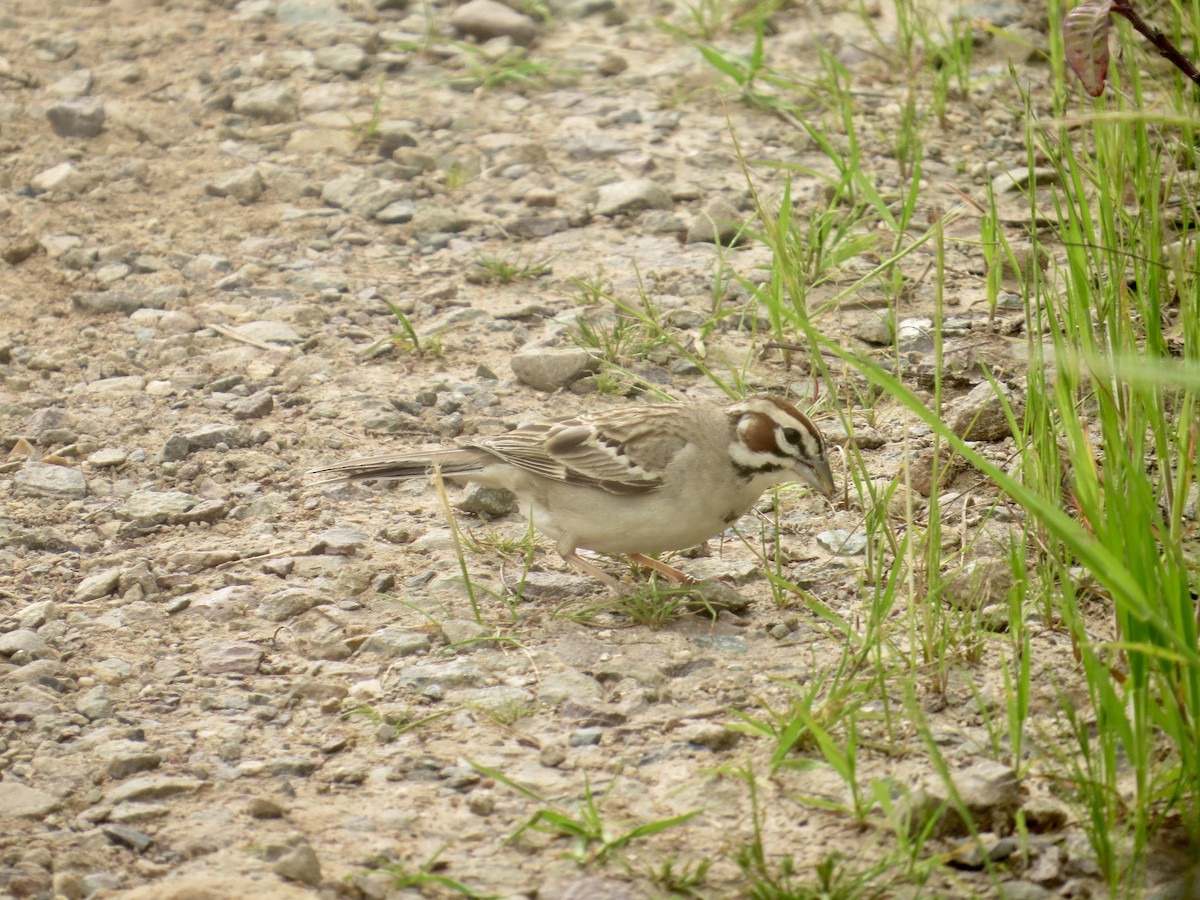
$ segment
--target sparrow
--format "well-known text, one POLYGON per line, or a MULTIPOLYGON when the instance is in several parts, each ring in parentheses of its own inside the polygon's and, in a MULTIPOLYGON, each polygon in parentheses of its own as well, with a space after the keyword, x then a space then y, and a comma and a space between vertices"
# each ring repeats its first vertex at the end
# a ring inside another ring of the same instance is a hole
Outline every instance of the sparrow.
POLYGON ((578 549, 625 557, 683 584, 695 579, 648 555, 691 548, 719 534, 747 513, 767 488, 798 480, 829 497, 836 491, 823 436, 808 417, 782 398, 764 395, 724 405, 702 401, 624 406, 526 425, 498 436, 459 439, 457 447, 350 459, 310 471, 317 483, 422 477, 438 468, 443 476, 509 490, 521 501, 535 528, 551 539, 564 561, 609 586, 620 590, 618 580, 578 555, 578 549))

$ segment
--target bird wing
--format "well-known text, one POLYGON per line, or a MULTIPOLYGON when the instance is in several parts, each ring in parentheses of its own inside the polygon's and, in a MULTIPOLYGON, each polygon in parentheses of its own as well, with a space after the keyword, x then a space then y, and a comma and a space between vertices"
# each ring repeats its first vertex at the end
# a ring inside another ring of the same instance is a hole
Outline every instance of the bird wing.
POLYGON ((463 445, 483 449, 511 464, 541 476, 565 483, 594 487, 616 494, 637 494, 649 492, 661 487, 666 466, 687 440, 673 428, 674 416, 646 415, 650 407, 634 407, 572 417, 554 422, 526 426, 499 436, 463 441, 463 445))

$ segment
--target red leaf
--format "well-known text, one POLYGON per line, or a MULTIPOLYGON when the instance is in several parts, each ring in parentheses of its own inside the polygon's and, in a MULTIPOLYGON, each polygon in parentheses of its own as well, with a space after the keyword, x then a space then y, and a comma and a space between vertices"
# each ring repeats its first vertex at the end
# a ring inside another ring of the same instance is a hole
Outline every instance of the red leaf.
POLYGON ((1108 37, 1109 33, 1109 15, 1113 6, 1113 0, 1090 0, 1076 7, 1066 14, 1063 24, 1063 35, 1066 60, 1081 81, 1086 91, 1093 97, 1099 97, 1104 91, 1109 61, 1108 37))

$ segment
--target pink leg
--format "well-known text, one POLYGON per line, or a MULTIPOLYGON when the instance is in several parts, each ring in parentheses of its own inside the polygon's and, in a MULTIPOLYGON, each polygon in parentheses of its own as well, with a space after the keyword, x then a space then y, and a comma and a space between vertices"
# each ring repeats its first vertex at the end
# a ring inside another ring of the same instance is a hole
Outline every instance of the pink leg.
POLYGON ((622 586, 617 580, 596 566, 582 559, 572 548, 565 551, 560 548, 559 552, 564 561, 595 579, 615 590, 621 590, 622 586))
POLYGON ((689 585, 698 583, 697 579, 680 570, 660 561, 641 554, 630 554, 628 558, 638 564, 650 568, 671 579, 681 584, 689 585))

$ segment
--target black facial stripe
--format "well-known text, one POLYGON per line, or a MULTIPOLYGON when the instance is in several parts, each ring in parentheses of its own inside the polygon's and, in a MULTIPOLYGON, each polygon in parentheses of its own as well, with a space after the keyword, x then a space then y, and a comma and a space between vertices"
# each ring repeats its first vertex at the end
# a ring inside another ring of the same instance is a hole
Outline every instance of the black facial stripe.
POLYGON ((733 467, 735 472, 739 478, 748 481, 761 474, 776 472, 785 469, 783 465, 772 463, 765 464, 758 466, 748 466, 734 462, 733 467))

